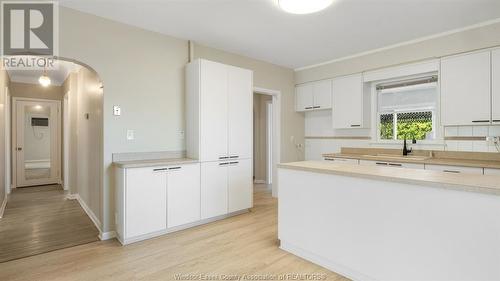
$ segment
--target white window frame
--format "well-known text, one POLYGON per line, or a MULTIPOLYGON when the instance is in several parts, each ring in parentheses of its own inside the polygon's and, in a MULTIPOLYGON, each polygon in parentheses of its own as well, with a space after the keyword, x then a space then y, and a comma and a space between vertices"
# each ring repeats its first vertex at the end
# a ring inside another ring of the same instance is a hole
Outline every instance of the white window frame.
POLYGON ((397 139, 397 114, 401 113, 420 112, 432 112, 432 131, 434 134, 434 140, 417 140, 420 142, 433 142, 437 139, 438 131, 437 127, 436 120, 437 109, 433 107, 415 107, 411 108, 401 108, 387 111, 377 112, 377 142, 399 142, 403 140, 397 139), (392 139, 380 139, 380 116, 384 114, 393 114, 393 120, 394 126, 393 130, 394 138, 392 139))

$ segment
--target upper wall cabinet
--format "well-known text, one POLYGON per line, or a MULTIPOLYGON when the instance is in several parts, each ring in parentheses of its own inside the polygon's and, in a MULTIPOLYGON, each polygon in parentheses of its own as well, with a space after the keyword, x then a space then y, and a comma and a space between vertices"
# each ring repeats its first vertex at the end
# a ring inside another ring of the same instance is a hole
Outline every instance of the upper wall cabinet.
POLYGON ((330 109, 332 106, 332 80, 324 80, 322 81, 314 82, 301 85, 296 87, 296 111, 306 111, 315 110, 330 109))
POLYGON ((492 120, 493 124, 500 124, 500 49, 492 51, 492 109, 492 120))
POLYGON ((443 58, 441 61, 441 116, 443 125, 462 125, 489 124, 491 115, 491 93, 490 89, 491 85, 490 81, 491 73, 491 51, 480 52, 443 58))
POLYGON ((370 114, 366 112, 369 106, 369 102, 364 98, 363 91, 363 81, 362 74, 349 75, 351 76, 340 77, 333 80, 333 106, 332 113, 333 129, 361 128, 366 127, 368 122, 363 120, 370 114))
POLYGON ((201 59, 188 64, 186 71, 186 110, 187 114, 186 123, 187 157, 204 161, 215 161, 220 160, 252 157, 253 107, 253 72, 249 70, 201 59))

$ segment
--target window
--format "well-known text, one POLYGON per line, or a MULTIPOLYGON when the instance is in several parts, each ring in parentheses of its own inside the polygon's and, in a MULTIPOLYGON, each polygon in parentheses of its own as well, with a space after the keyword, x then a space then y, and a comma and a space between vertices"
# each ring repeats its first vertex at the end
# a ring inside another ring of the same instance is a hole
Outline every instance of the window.
POLYGON ((432 76, 401 82, 377 85, 378 109, 378 139, 382 141, 391 140, 413 139, 420 140, 434 140, 436 137, 436 122, 435 118, 438 105, 437 82, 437 77, 432 76))

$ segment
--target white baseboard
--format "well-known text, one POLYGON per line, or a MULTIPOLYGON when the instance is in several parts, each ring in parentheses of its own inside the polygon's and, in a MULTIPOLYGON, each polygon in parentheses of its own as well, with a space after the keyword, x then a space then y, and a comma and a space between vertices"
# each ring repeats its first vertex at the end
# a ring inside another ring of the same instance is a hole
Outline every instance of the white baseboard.
POLYGON ((0 207, 0 218, 2 218, 7 204, 8 197, 6 194, 5 196, 2 203, 0 207))
POLYGON ((114 231, 111 231, 107 232, 100 232, 99 236, 100 240, 109 240, 117 237, 116 232, 114 231))
POLYGON ((328 269, 336 273, 346 277, 354 281, 375 281, 375 279, 357 271, 351 269, 342 265, 337 263, 304 249, 283 241, 284 240, 280 240, 280 248, 283 250, 316 264, 328 269))
POLYGON ((100 220, 97 217, 84 201, 79 195, 80 194, 69 194, 65 196, 67 197, 65 198, 72 200, 77 200, 80 205, 92 221, 98 230, 99 232, 99 238, 102 240, 107 240, 100 237, 108 237, 110 232, 103 232, 100 220))

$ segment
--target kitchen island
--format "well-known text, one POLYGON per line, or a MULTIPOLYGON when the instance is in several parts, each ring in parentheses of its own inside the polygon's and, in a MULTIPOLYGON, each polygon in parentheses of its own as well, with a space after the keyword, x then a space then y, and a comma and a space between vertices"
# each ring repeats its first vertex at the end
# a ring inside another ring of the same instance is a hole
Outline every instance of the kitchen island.
POLYGON ((318 264, 354 280, 500 280, 500 177, 496 176, 442 173, 437 171, 327 163, 318 161, 305 161, 279 165, 279 204, 278 233, 282 249, 318 264))

